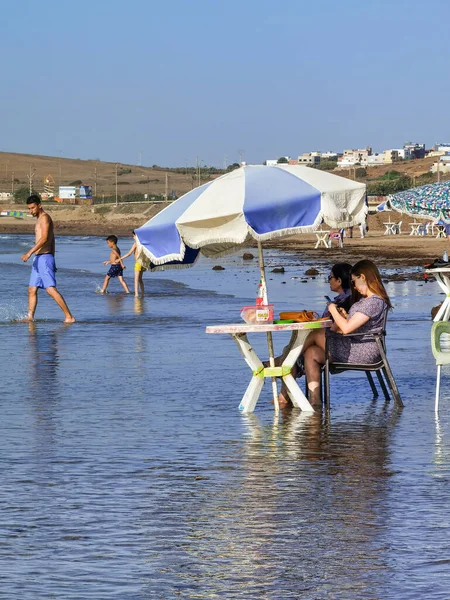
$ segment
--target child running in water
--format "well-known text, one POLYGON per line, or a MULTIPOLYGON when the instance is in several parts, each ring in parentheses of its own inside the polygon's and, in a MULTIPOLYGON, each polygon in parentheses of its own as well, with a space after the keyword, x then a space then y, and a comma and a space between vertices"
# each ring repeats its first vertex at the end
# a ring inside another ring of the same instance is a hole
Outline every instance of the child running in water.
POLYGON ((120 260, 124 260, 130 256, 134 253, 135 262, 134 271, 134 281, 135 297, 139 297, 139 289, 141 290, 142 296, 144 296, 144 292, 143 273, 147 270, 138 259, 138 255, 139 253, 137 243, 137 237, 135 231, 131 232, 133 233, 134 242, 132 246, 128 252, 124 255, 120 257, 120 260))
POLYGON ((107 244, 111 250, 109 261, 104 261, 103 264, 106 265, 110 264, 111 266, 106 276, 100 293, 107 293, 107 289, 110 279, 117 277, 127 294, 130 293, 126 283, 123 277, 123 269, 125 268, 121 260, 120 254, 120 250, 117 245, 118 238, 114 235, 109 235, 106 239, 107 244))

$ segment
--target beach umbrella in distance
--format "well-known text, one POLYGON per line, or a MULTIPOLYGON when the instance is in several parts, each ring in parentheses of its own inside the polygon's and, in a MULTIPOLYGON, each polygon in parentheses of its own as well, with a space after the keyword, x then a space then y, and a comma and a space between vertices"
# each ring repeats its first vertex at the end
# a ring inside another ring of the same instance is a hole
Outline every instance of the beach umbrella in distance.
POLYGON ((415 217, 430 219, 434 221, 442 221, 446 223, 450 223, 450 181, 445 182, 429 184, 394 194, 390 195, 388 198, 389 205, 396 211, 415 217))
MULTIPOLYGON (((267 291, 262 248, 262 242, 295 234, 315 231, 324 220, 331 228, 349 227, 363 222, 367 213, 365 185, 324 171, 302 166, 281 164, 274 166, 245 166, 228 173, 189 192, 163 210, 136 231, 141 256, 151 263, 150 268, 178 268, 192 265, 200 254, 213 258, 233 251, 239 247, 257 242, 261 277, 267 291)), ((273 362, 272 338, 269 332, 268 337, 270 362, 273 362)), ((274 401, 276 394, 276 384, 274 380, 274 401)))

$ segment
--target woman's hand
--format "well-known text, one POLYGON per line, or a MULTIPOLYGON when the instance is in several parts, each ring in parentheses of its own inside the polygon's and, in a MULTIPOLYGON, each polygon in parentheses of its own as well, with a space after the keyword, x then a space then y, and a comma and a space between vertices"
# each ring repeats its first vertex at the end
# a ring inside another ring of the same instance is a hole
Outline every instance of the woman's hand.
POLYGON ((348 318, 348 314, 346 310, 345 309, 341 307, 337 307, 337 310, 342 317, 346 319, 348 318))

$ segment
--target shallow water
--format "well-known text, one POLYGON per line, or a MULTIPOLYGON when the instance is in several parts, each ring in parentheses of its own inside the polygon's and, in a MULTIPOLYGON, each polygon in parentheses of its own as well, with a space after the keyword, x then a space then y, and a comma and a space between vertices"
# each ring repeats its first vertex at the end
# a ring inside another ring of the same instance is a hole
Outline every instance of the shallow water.
MULTIPOLYGON (((30 267, 20 263, 20 255, 30 244, 30 236, 0 236, 0 266, 3 284, 0 300, 0 335, 2 354, 0 465, 0 597, 28 599, 141 598, 387 599, 449 598, 449 562, 450 373, 443 370, 440 419, 436 420, 433 412, 435 367, 429 346, 430 308, 442 299, 437 283, 393 282, 387 285, 395 306, 388 328, 388 355, 406 407, 401 413, 381 399, 373 401, 365 378, 355 374, 332 377, 332 410, 329 418, 290 411, 275 419, 270 401, 270 386, 266 385, 254 415, 244 416, 236 409, 251 374, 230 338, 204 334, 205 325, 238 321, 239 308, 252 302, 258 278, 257 265, 243 263, 240 255, 218 260, 227 270, 216 272, 206 260, 190 270, 145 274, 147 296, 141 302, 122 294, 115 281, 108 296, 94 294, 103 279, 108 248, 101 238, 58 238, 58 285, 79 323, 64 327, 60 310, 41 292, 35 325, 12 323, 26 312, 26 289, 30 267)), ((278 311, 296 308, 322 308, 328 288, 324 274, 306 284, 296 279, 307 267, 298 256, 267 252, 269 266, 286 265, 285 275, 270 274, 270 296, 278 311)), ((255 348, 263 354, 264 340, 255 340, 255 348)), ((132 261, 125 275, 132 280, 132 261)), ((122 241, 124 251, 132 240, 122 241)))

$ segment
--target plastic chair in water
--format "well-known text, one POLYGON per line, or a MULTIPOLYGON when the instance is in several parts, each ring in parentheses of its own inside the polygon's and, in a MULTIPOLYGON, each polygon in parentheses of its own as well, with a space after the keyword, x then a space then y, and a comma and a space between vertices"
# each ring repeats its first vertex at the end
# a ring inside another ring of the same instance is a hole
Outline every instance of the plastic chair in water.
POLYGON ((450 322, 446 321, 438 321, 433 323, 431 331, 431 341, 432 351, 436 361, 437 369, 436 389, 435 406, 435 411, 438 412, 440 391, 441 366, 446 364, 450 364, 450 346, 447 350, 443 350, 441 342, 442 335, 445 334, 450 335, 450 322))

